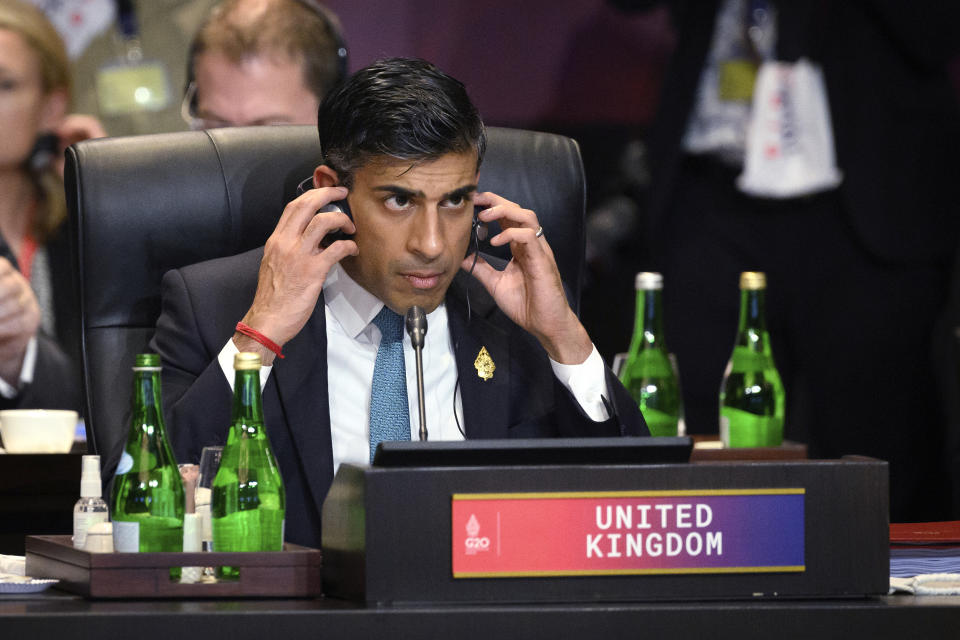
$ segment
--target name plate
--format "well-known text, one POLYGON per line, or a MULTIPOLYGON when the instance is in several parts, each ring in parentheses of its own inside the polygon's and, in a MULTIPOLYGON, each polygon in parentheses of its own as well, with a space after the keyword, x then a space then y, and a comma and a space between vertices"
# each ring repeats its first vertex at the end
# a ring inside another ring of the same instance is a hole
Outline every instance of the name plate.
POLYGON ((804 572, 804 488, 779 488, 773 489, 453 494, 452 499, 452 569, 454 578, 716 573, 804 572))

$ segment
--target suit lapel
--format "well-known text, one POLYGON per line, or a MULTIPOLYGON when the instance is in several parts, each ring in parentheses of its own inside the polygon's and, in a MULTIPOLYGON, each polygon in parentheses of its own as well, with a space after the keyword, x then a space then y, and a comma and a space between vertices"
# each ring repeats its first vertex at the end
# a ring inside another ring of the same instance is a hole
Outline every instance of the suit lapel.
MULTIPOLYGON (((269 424, 285 424, 294 447, 293 453, 308 483, 318 513, 333 477, 333 466, 329 411, 326 328, 324 300, 321 294, 314 312, 302 331, 284 347, 285 359, 276 361, 264 396, 273 394, 275 402, 264 402, 265 407, 276 406, 279 414, 266 416, 269 424)), ((508 334, 489 319, 498 309, 491 297, 471 275, 459 273, 446 296, 451 337, 455 346, 466 434, 468 438, 507 438, 510 410, 510 351, 508 334), (479 376, 475 363, 481 348, 485 348, 495 367, 492 377, 486 380, 479 376), (471 319, 467 323, 466 302, 468 289, 471 306, 471 319)))
POLYGON ((331 440, 327 375, 327 352, 324 299, 322 293, 314 312, 301 332, 284 346, 285 360, 276 360, 272 377, 276 382, 274 390, 277 395, 277 405, 282 415, 279 420, 287 426, 298 462, 302 470, 319 513, 333 476, 332 444, 331 440))
POLYGON ((486 291, 471 275, 461 272, 454 279, 447 297, 447 307, 451 337, 455 346, 466 436, 470 438, 506 438, 510 407, 510 354, 509 339, 506 332, 492 323, 489 318, 497 309, 495 303, 486 291), (476 362, 483 347, 495 367, 491 378, 484 380, 478 373, 476 362), (468 290, 472 317, 467 321, 466 310, 468 290))

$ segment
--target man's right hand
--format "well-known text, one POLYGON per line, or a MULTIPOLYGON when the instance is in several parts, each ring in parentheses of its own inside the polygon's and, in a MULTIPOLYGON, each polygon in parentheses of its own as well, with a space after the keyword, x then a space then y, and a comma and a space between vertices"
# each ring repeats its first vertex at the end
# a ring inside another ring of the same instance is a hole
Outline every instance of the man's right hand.
MULTIPOLYGON (((357 255, 358 248, 354 240, 337 240, 325 248, 320 245, 323 238, 333 230, 340 229, 349 234, 357 232, 353 222, 347 215, 339 212, 317 213, 318 209, 334 201, 346 198, 348 191, 345 187, 324 187, 307 191, 287 205, 275 229, 267 241, 259 271, 257 290, 252 305, 241 321, 281 346, 299 333, 313 312, 328 273, 332 266, 348 255, 357 255)), ((264 365, 272 365, 274 354, 256 341, 240 333, 235 333, 232 341, 240 351, 253 351, 262 354, 264 365)))

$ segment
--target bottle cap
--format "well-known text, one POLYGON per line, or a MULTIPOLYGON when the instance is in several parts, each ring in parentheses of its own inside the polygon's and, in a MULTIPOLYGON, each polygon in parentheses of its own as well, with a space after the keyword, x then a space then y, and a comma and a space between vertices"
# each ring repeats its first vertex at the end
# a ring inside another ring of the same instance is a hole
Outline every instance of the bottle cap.
POLYGON ((234 362, 234 370, 259 370, 261 367, 262 359, 260 354, 252 352, 240 352, 235 355, 234 362))
POLYGON ((157 372, 161 371, 161 362, 158 354, 150 353, 136 354, 133 370, 135 372, 157 372))
POLYGON ((135 360, 135 367, 161 367, 160 355, 151 353, 143 353, 141 354, 137 354, 135 360))
POLYGON ((745 271, 741 273, 739 287, 742 290, 761 290, 766 288, 766 277, 764 272, 745 271))
POLYGON ((96 497, 102 497, 101 481, 100 474, 100 455, 84 455, 82 458, 82 469, 80 493, 82 498, 96 497))
POLYGON ((639 272, 635 278, 635 290, 660 290, 663 286, 663 278, 661 274, 657 272, 639 272))

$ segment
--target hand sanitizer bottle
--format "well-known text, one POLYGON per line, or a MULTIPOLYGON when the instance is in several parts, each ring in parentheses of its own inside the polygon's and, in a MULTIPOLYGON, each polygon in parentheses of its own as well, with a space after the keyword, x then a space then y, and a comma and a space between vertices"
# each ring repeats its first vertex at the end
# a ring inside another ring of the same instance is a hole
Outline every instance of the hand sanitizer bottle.
POLYGON ((93 525, 102 522, 107 522, 109 518, 108 507, 102 496, 100 472, 100 457, 96 455, 85 455, 82 457, 81 496, 74 507, 73 530, 73 546, 78 549, 85 549, 88 529, 93 525))

